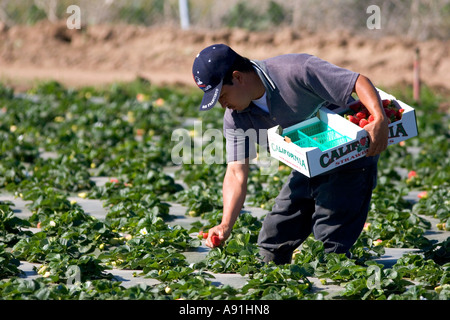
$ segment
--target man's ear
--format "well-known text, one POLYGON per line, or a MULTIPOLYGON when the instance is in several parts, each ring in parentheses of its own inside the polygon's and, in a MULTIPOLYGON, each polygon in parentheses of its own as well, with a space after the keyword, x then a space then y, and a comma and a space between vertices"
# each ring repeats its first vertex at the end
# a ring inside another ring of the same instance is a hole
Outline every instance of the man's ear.
POLYGON ((243 75, 242 72, 235 70, 237 71, 233 71, 232 75, 233 83, 234 81, 235 79, 238 83, 242 84, 243 79, 243 75))

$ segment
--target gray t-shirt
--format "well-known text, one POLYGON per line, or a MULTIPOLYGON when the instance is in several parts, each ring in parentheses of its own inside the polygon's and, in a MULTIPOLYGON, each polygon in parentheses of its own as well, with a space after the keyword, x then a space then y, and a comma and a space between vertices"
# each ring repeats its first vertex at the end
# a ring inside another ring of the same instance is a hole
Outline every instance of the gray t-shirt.
POLYGON ((256 155, 255 142, 263 146, 267 144, 267 135, 261 135, 261 130, 266 130, 274 126, 279 125, 284 128, 291 126, 315 115, 320 105, 326 102, 340 106, 345 105, 350 100, 354 86, 359 74, 354 72, 334 65, 309 54, 287 54, 260 61, 252 61, 257 72, 265 87, 267 96, 268 113, 251 103, 249 107, 240 112, 226 109, 224 116, 224 123, 223 127, 226 140, 227 162, 242 160, 246 158, 254 159, 256 155))

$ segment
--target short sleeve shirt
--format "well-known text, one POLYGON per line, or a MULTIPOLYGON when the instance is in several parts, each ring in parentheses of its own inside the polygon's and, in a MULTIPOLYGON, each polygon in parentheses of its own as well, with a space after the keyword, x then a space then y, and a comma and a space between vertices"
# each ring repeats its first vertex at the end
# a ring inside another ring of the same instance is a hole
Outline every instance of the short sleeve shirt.
POLYGON ((240 112, 226 109, 224 116, 224 123, 223 127, 226 141, 227 162, 242 160, 246 158, 254 159, 256 155, 255 143, 262 145, 267 145, 267 134, 260 134, 274 126, 279 125, 284 128, 288 127, 314 116, 323 102, 340 106, 347 104, 350 99, 355 84, 359 74, 332 64, 309 54, 287 54, 260 61, 252 61, 256 70, 264 85, 266 90, 269 114, 252 103, 247 108, 240 112))

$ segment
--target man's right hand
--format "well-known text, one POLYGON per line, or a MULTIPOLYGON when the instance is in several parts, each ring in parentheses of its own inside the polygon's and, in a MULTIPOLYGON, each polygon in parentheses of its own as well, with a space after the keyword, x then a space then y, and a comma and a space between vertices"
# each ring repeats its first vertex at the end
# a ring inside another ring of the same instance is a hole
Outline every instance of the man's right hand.
POLYGON ((229 228, 221 224, 209 229, 208 233, 208 237, 205 242, 206 246, 210 247, 211 248, 215 247, 213 243, 212 238, 213 236, 217 236, 219 238, 220 242, 221 243, 222 243, 227 240, 231 233, 231 228, 229 228))
POLYGON ((222 220, 220 224, 212 228, 208 232, 208 237, 206 241, 206 245, 211 248, 214 247, 212 240, 212 236, 217 236, 222 244, 230 235, 233 226, 239 215, 245 200, 247 188, 247 183, 249 168, 249 160, 245 159, 242 163, 237 161, 228 163, 227 170, 225 174, 222 193, 223 193, 223 211, 222 220))

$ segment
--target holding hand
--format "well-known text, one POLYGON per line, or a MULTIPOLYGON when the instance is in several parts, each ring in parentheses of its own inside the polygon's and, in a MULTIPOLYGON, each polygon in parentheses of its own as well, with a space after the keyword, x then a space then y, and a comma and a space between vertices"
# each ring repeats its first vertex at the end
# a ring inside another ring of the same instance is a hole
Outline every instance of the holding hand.
POLYGON ((379 154, 387 148, 388 144, 388 137, 389 131, 387 117, 376 122, 376 120, 366 125, 364 128, 369 134, 370 142, 369 149, 366 156, 374 156, 379 154))
POLYGON ((361 102, 368 110, 374 118, 374 120, 365 125, 364 128, 369 134, 370 144, 367 156, 374 156, 379 154, 387 148, 389 132, 388 123, 388 118, 384 111, 381 100, 375 88, 369 79, 363 75, 359 75, 355 85, 354 91, 358 96, 361 102))
POLYGON ((231 232, 231 230, 230 230, 221 224, 210 229, 208 233, 208 235, 205 245, 211 248, 217 247, 226 240, 229 236, 231 232))

